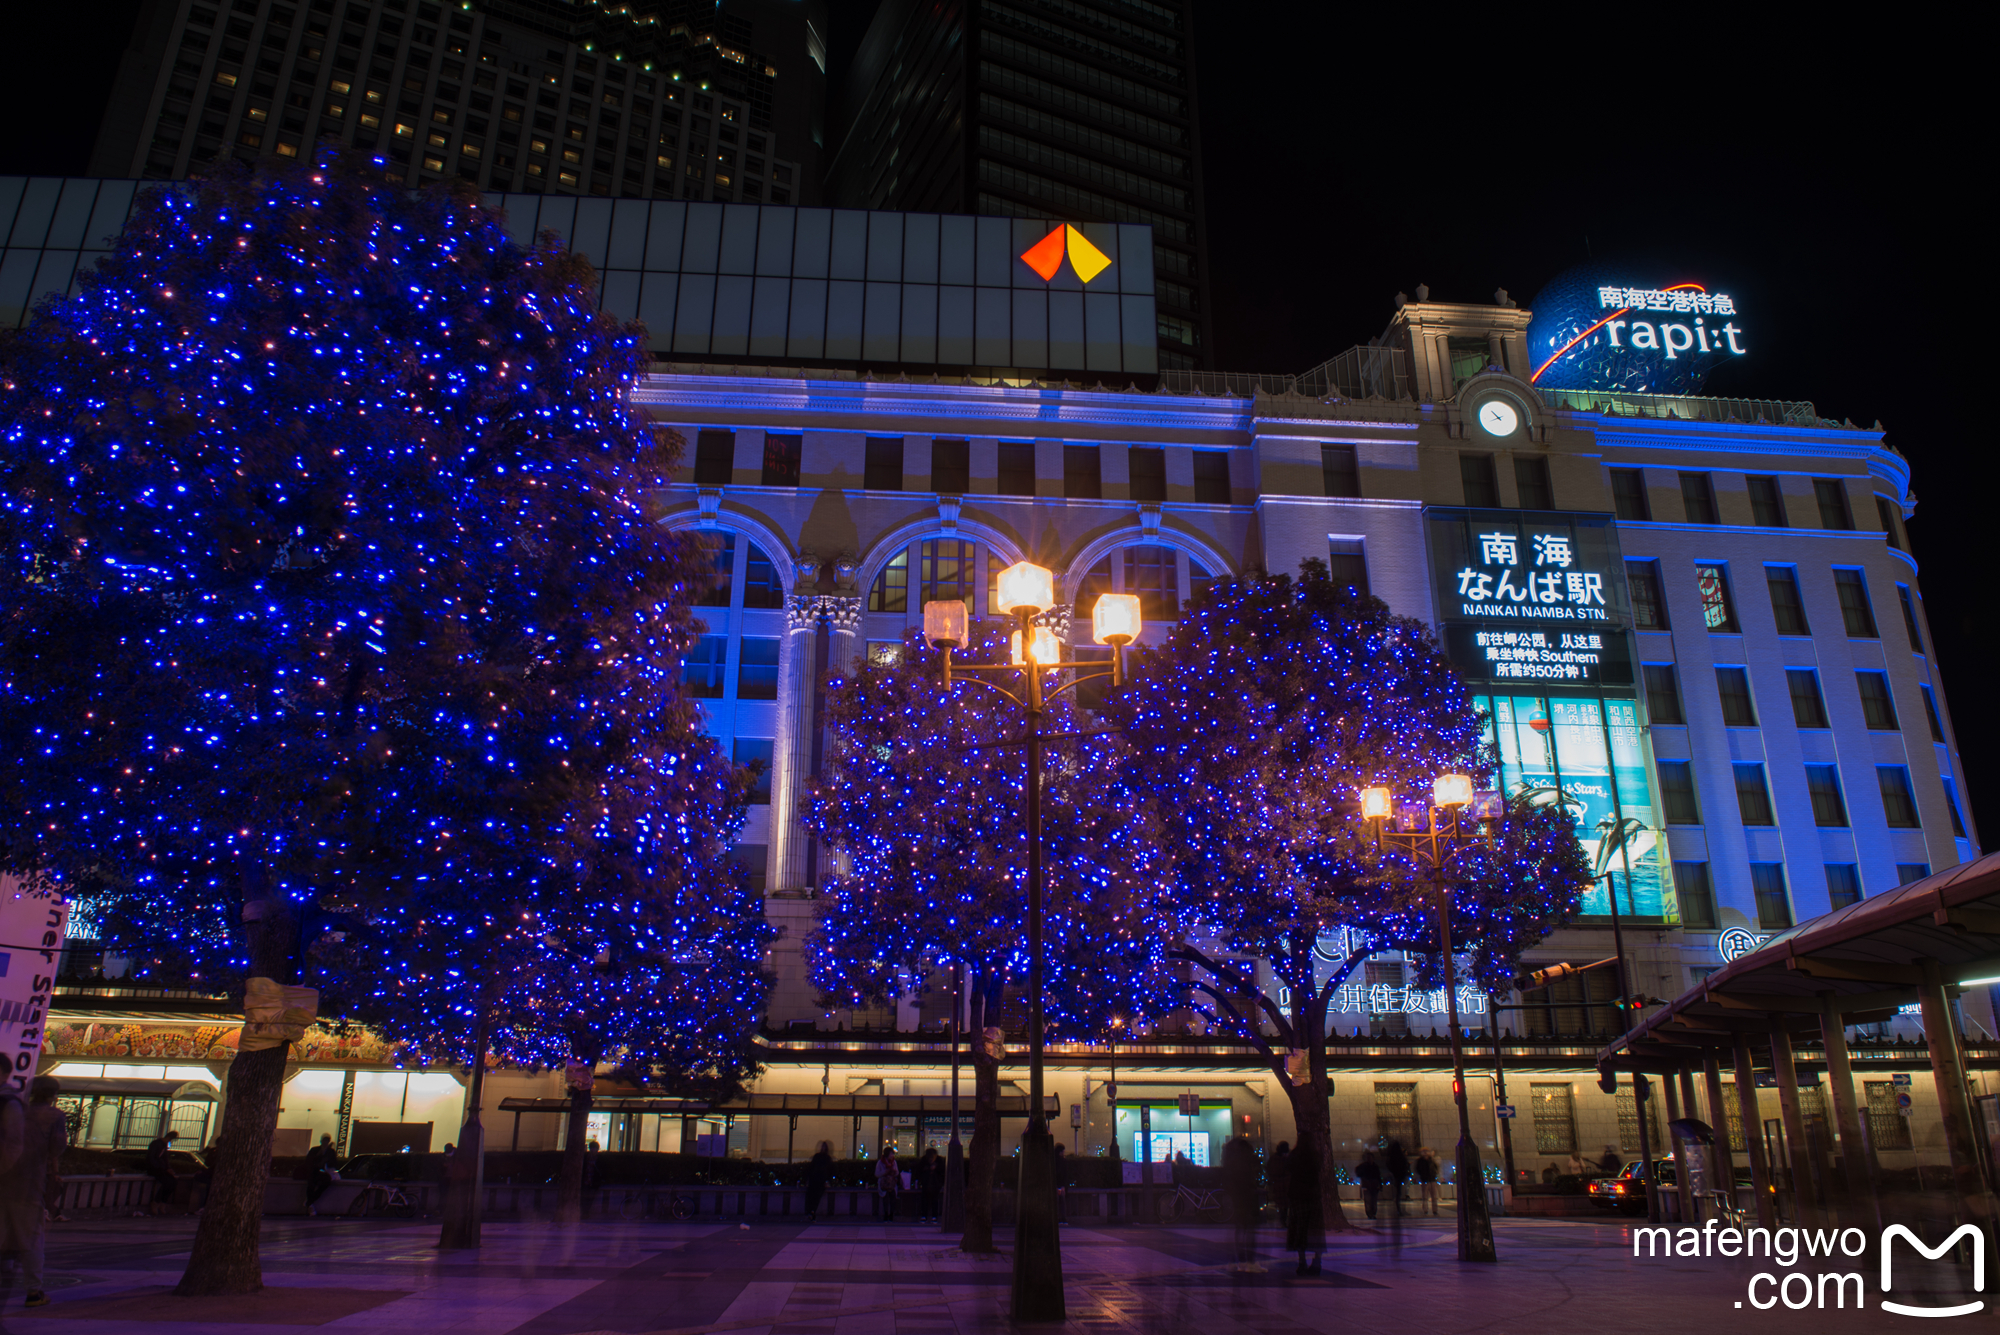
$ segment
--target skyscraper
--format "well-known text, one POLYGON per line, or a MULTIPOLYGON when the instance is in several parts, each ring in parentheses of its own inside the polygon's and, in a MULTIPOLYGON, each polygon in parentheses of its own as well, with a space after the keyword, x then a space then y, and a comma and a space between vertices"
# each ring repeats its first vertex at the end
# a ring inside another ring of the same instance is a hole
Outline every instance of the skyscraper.
POLYGON ((788 203, 815 202, 820 174, 817 118, 824 101, 824 49, 813 23, 822 0, 672 0, 615 4, 600 0, 473 0, 454 6, 406 0, 154 0, 136 24, 92 157, 92 171, 114 177, 176 178, 226 155, 295 155, 326 138, 387 154, 394 172, 415 183, 455 176, 488 189, 788 203))
POLYGON ((828 179, 829 199, 840 206, 1149 224, 1153 230, 1161 369, 1205 368, 1210 362, 1192 22, 1185 0, 884 0, 860 46, 844 88, 828 179))

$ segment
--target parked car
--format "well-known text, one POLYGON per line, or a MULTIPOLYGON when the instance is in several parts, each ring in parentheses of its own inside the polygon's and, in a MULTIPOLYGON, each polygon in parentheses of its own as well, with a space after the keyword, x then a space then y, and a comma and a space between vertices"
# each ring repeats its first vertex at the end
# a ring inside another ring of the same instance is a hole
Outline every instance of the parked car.
MULTIPOLYGON (((1588 1184, 1588 1194, 1600 1208, 1628 1215, 1643 1214, 1646 1209, 1646 1187, 1642 1161, 1632 1160, 1617 1174, 1593 1180, 1588 1184)), ((1678 1186, 1676 1167, 1671 1158, 1655 1159, 1658 1183, 1663 1189, 1678 1186)), ((1751 1188, 1753 1180, 1750 1170, 1742 1165, 1734 1169, 1734 1184, 1740 1191, 1751 1188)), ((1720 1190, 1711 1182, 1708 1190, 1720 1190)))

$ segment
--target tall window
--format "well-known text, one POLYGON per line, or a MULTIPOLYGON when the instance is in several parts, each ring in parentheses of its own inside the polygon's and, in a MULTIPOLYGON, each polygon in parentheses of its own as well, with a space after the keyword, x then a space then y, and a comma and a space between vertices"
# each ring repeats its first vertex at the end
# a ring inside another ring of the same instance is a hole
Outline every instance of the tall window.
POLYGON ((1872 730, 1898 731, 1899 725, 1887 674, 1883 672, 1861 671, 1856 674, 1858 688, 1867 727, 1872 730))
POLYGON ((1101 475, 1101 451, 1097 445, 1065 445, 1064 450, 1064 497, 1076 499, 1098 499, 1102 496, 1101 475))
POLYGON ((1384 1141, 1392 1139, 1399 1141, 1406 1151, 1418 1146, 1418 1126, 1417 1085, 1413 1082, 1388 1082, 1378 1081, 1374 1083, 1377 1133, 1384 1141))
POLYGON ((777 694, 779 653, 781 641, 774 637, 746 637, 740 641, 737 699, 742 700, 776 700, 777 694))
POLYGON ((1002 495, 1034 496, 1036 492, 1035 446, 1031 443, 999 442, 997 455, 998 469, 997 491, 1002 495))
POLYGON ((725 693, 725 675, 728 640, 726 636, 704 635, 691 645, 681 664, 684 688, 690 697, 701 699, 721 699, 725 693))
POLYGON ((905 441, 900 437, 869 437, 865 443, 864 488, 873 491, 902 491, 904 484, 904 457, 905 441))
POLYGON ((1750 866, 1760 928, 1769 931, 1789 928, 1793 923, 1783 865, 1775 862, 1752 862, 1750 866))
POLYGON ((1698 563, 1695 567, 1705 626, 1713 633, 1738 633, 1740 629, 1733 603, 1725 565, 1714 563, 1698 563))
POLYGON ((1932 688, 1928 683, 1922 683, 1920 688, 1928 725, 1934 741, 1942 743, 1946 741, 1932 688))
POLYGON ((1166 501, 1166 481, 1164 449, 1150 447, 1132 447, 1128 452, 1128 473, 1131 498, 1135 501, 1157 503, 1166 501))
POLYGON ((1650 723, 1654 725, 1683 725, 1686 721, 1678 687, 1675 664, 1643 664, 1643 675, 1650 723))
POLYGON ((758 766, 756 783, 751 794, 751 805, 769 805, 771 789, 771 770, 774 752, 774 740, 737 737, 732 742, 732 758, 738 766, 758 766))
POLYGON ((877 575, 869 594, 867 610, 872 612, 902 613, 908 611, 908 593, 909 567, 908 550, 904 549, 893 556, 877 575))
POLYGON ((1212 504, 1230 504, 1232 500, 1228 453, 1220 450, 1195 450, 1193 454, 1194 499, 1197 503, 1212 504))
MULTIPOLYGON (((1641 1152, 1639 1132, 1640 1116, 1635 1093, 1629 1082, 1621 1082, 1615 1095, 1621 1154, 1636 1155, 1641 1152)), ((1657 1108, 1661 1100, 1656 1093, 1645 1105, 1649 1142, 1656 1150, 1664 1144, 1660 1136, 1657 1108)))
POLYGON ((1854 638, 1879 638, 1868 595, 1863 571, 1851 568, 1838 568, 1833 571, 1847 636, 1854 638))
POLYGON ((1699 825, 1701 821, 1691 769, 1691 762, 1684 760, 1659 760, 1657 766, 1661 782, 1662 802, 1665 820, 1668 824, 1699 825))
POLYGON ((1705 472, 1680 472, 1679 478, 1687 522, 1702 524, 1714 524, 1718 522, 1717 510, 1710 475, 1705 472))
POLYGON ((766 486, 795 487, 799 485, 801 468, 802 440, 800 435, 766 433, 760 483, 766 486))
POLYGON ((941 495, 963 495, 970 489, 969 442, 963 439, 933 439, 931 476, 932 490, 941 495))
POLYGON ((1826 729, 1828 721, 1815 669, 1787 669, 1787 682, 1796 724, 1801 728, 1826 729))
POLYGON ((698 432, 693 482, 698 486, 727 486, 733 479, 734 431, 727 430, 703 429, 698 432))
POLYGON ((1716 674, 1719 696, 1725 725, 1733 727, 1753 727, 1757 725, 1746 668, 1739 667, 1717 667, 1716 674))
POLYGON ((1908 767, 1899 765, 1877 766, 1878 783, 1888 825, 1893 828, 1920 828, 1919 816, 1910 782, 1908 767))
POLYGON ((1615 1003, 1617 991, 1615 977, 1600 968, 1553 981, 1548 987, 1522 991, 1522 1028, 1528 1036, 1587 1036, 1616 1034, 1623 1029, 1615 1003))
POLYGON ((735 549, 735 534, 726 531, 718 533, 703 533, 696 539, 708 546, 711 556, 709 583, 695 599, 695 606, 712 607, 729 607, 732 602, 735 549))
POLYGON ((1854 525, 1844 483, 1841 479, 1814 479, 1815 496, 1822 526, 1827 529, 1852 530, 1854 525))
POLYGON ((1849 824, 1839 779, 1838 766, 1830 764, 1810 764, 1804 767, 1816 825, 1825 828, 1846 828, 1849 824))
POLYGON ((1968 838, 1962 818, 1956 794, 1955 784, 1951 778, 1942 778, 1943 790, 1949 816, 1955 838, 1968 838))
POLYGON ((1923 642, 1914 608, 1914 602, 1909 586, 1899 583, 1897 586, 1899 601, 1905 624, 1908 641, 1912 652, 1920 654, 1924 652, 1923 642))
POLYGON ((1682 926, 1689 929, 1710 930, 1718 927, 1709 865, 1706 861, 1675 861, 1672 866, 1682 926))
POLYGON ((1074 611, 1076 618, 1087 618, 1091 615, 1097 600, 1102 595, 1114 592, 1111 556, 1106 555, 1085 574, 1079 583, 1074 611))
POLYGON ((1869 1122, 1869 1141, 1878 1152, 1886 1150, 1907 1150, 1912 1148, 1911 1119, 1901 1115, 1899 1100, 1900 1091, 1892 1081, 1863 1081, 1869 1122))
POLYGON ((1761 527, 1787 527, 1787 517, 1778 477, 1763 475, 1747 475, 1745 480, 1751 505, 1754 525, 1761 527))
POLYGON ((1358 595, 1367 596, 1370 590, 1363 539, 1332 538, 1329 544, 1329 563, 1332 580, 1336 587, 1353 589, 1358 595))
POLYGON ((936 601, 961 600, 966 605, 969 619, 973 614, 976 582, 975 545, 969 541, 952 539, 934 539, 923 542, 920 547, 920 604, 936 601))
POLYGON ((1810 631, 1802 601, 1795 568, 1788 565, 1768 565, 1764 568, 1777 631, 1781 635, 1809 635, 1810 631))
POLYGON ((1568 1083, 1551 1083, 1535 1082, 1529 1087, 1537 1155, 1569 1154, 1576 1149, 1572 1088, 1568 1083))
POLYGON ((1775 822, 1763 763, 1741 762, 1732 766, 1742 823, 1747 826, 1773 826, 1775 822))
POLYGON ((1831 907, 1836 910, 1858 903, 1864 897, 1857 864, 1848 863, 1824 864, 1831 907))
POLYGON ((1651 520, 1650 508, 1643 469, 1610 469, 1610 476, 1616 516, 1619 520, 1641 522, 1651 520))
POLYGON ((1322 446, 1324 492, 1327 497, 1348 498, 1360 498, 1361 494, 1355 446, 1327 444, 1322 446))
POLYGON ((1667 610, 1662 591, 1658 561, 1627 561, 1626 569, 1635 627, 1642 630, 1669 630, 1667 610))
POLYGON ((788 582, 779 568, 759 545, 748 542, 742 607, 756 609, 780 609, 784 607, 788 582))
POLYGON ((1517 487, 1517 497, 1520 508, 1535 510, 1553 510, 1555 505, 1547 460, 1540 456, 1515 455, 1513 461, 1517 487))
POLYGON ((1169 621, 1178 619, 1179 589, 1174 549, 1161 546, 1141 545, 1123 548, 1123 592, 1137 595, 1141 601, 1142 619, 1169 621))
POLYGON ((1904 550, 1906 545, 1903 539, 1901 516, 1898 508, 1894 502, 1878 494, 1874 498, 1878 513, 1878 518, 1884 531, 1886 541, 1889 546, 1898 550, 1904 550))
POLYGON ((1469 507, 1484 508, 1497 508, 1499 503, 1495 463, 1493 454, 1461 453, 1459 459, 1465 504, 1469 507))

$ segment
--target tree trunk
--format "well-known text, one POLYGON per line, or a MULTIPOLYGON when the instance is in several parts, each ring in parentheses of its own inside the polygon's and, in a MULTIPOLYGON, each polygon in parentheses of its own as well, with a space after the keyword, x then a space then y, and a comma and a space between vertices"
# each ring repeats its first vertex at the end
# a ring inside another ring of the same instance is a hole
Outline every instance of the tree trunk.
MULTIPOLYGON (((1324 1015, 1301 1014, 1295 1006, 1292 1022, 1295 1035, 1304 1038, 1308 1054, 1306 1082, 1288 1090, 1302 1144, 1309 1135, 1319 1159, 1325 1227, 1330 1231, 1346 1231, 1353 1227, 1345 1214, 1340 1198, 1331 1138, 1324 1015)), ((1306 995, 1317 995, 1308 988, 1306 995)))
MULTIPOLYGON (((183 1276, 174 1291, 183 1297, 254 1293, 262 1289, 260 1236, 271 1157, 289 1043, 262 1050, 238 1053, 229 1066, 222 1123, 209 1161, 213 1175, 183 1276)), ((244 914, 254 974, 287 983, 294 977, 291 960, 297 926, 280 900, 247 899, 244 914)))
POLYGON ((989 1007, 988 989, 982 986, 973 990, 971 1006, 972 1053, 975 1081, 973 1138, 966 1157, 969 1177, 965 1192, 965 1229, 960 1248, 967 1253, 994 1253, 992 1226, 993 1192, 999 1154, 1000 1122, 997 1109, 999 1060, 989 1053, 985 1030, 988 1014, 997 1015, 997 1007, 989 1007))
POLYGON ((558 1183, 556 1218, 558 1223, 575 1223, 581 1221, 589 1120, 593 1104, 593 1094, 589 1089, 571 1088, 567 1132, 558 1183))

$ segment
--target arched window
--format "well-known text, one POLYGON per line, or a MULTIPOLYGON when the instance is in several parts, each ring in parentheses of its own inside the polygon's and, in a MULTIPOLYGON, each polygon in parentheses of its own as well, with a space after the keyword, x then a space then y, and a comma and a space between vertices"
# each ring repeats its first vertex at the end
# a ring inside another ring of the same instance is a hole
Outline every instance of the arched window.
POLYGON ((910 627, 920 625, 925 601, 963 600, 973 621, 992 615, 993 581, 1006 563, 979 539, 939 537, 916 540, 897 550, 880 569, 871 583, 865 605, 868 615, 864 631, 871 661, 892 657, 898 652, 903 634, 910 627), (988 571, 985 581, 978 576, 983 566, 988 571))
POLYGON ((877 576, 871 588, 866 609, 872 613, 905 613, 908 605, 908 574, 909 564, 908 551, 898 551, 877 576))
POLYGON ((1215 577, 1202 563, 1166 545, 1139 543, 1112 552, 1099 559, 1078 582, 1074 608, 1075 639, 1080 645, 1089 643, 1089 618, 1099 595, 1107 593, 1133 594, 1140 598, 1142 617, 1149 627, 1166 625, 1179 619, 1184 601, 1203 594, 1215 577))

